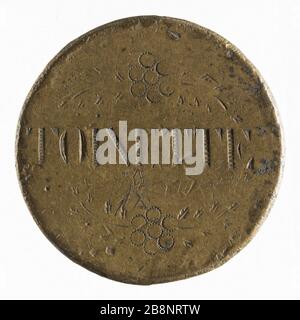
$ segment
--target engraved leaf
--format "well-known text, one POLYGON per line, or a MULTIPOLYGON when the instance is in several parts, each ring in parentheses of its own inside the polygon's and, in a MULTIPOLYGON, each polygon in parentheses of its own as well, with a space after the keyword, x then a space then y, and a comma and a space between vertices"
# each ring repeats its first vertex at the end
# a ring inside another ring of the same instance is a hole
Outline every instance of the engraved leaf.
POLYGON ((182 208, 179 213, 177 217, 178 221, 179 220, 185 219, 189 212, 189 208, 187 206, 186 208, 182 208))
POLYGON ((192 248, 193 246, 193 242, 190 240, 183 240, 183 245, 187 248, 192 248))

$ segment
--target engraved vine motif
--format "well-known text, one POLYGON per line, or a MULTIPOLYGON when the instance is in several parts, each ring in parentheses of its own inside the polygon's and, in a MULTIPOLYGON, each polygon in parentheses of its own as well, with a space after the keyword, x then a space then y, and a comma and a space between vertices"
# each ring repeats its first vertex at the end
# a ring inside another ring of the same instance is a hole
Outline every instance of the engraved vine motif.
POLYGON ((169 72, 166 65, 151 53, 149 52, 143 52, 138 58, 138 63, 130 66, 128 71, 128 75, 131 82, 130 91, 133 96, 137 98, 142 98, 146 99, 150 103, 159 103, 163 97, 169 97, 174 93, 174 89, 170 85, 168 79, 169 72))
POLYGON ((132 231, 130 236, 130 240, 133 246, 142 247, 144 252, 149 255, 154 255, 160 251, 165 252, 171 250, 174 245, 175 241, 172 233, 175 227, 175 219, 169 215, 164 215, 158 207, 150 207, 142 214, 138 214, 132 218, 131 223, 132 231))

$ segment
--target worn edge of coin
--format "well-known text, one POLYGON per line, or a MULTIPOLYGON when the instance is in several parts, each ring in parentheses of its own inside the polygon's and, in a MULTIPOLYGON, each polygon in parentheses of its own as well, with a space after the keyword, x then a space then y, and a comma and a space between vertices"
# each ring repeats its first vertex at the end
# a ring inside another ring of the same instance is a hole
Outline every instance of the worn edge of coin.
POLYGON ((267 217, 271 209, 278 194, 282 179, 285 162, 285 153, 286 147, 284 137, 284 132, 282 122, 275 99, 269 87, 262 76, 259 71, 245 55, 237 47, 214 31, 192 22, 182 19, 165 16, 147 15, 135 16, 115 20, 97 27, 83 34, 70 42, 59 51, 47 64, 34 83, 26 97, 19 116, 16 133, 15 144, 15 154, 16 160, 15 164, 19 186, 28 209, 33 219, 46 238, 67 258, 79 265, 94 273, 112 280, 130 284, 141 285, 160 284, 192 277, 209 272, 223 265, 248 245, 248 244, 254 237, 267 217), (145 19, 161 20, 165 19, 171 21, 183 23, 194 28, 198 29, 211 36, 241 58, 244 63, 249 65, 264 89, 266 94, 272 105, 275 114, 275 118, 280 129, 280 162, 278 176, 274 190, 269 200, 268 205, 261 214, 258 221, 249 235, 240 243, 238 248, 230 249, 226 256, 208 267, 204 268, 200 271, 185 275, 176 275, 144 280, 138 277, 125 278, 123 275, 108 274, 107 272, 101 272, 92 265, 76 257, 59 246, 45 230, 31 211, 30 205, 27 198, 20 179, 19 156, 19 149, 18 151, 21 125, 23 114, 32 96, 37 90, 50 70, 58 61, 62 57, 68 53, 70 49, 74 48, 86 40, 86 38, 95 33, 110 27, 117 27, 127 22, 134 22, 132 21, 142 22, 145 19))

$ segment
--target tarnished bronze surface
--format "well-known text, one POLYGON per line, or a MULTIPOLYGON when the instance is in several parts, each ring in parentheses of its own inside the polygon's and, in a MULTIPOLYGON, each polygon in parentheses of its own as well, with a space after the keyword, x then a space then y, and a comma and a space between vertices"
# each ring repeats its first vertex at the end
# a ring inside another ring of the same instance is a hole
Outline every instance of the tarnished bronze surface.
POLYGON ((51 61, 35 84, 26 100, 20 119, 17 136, 17 169, 22 191, 33 217, 46 236, 68 257, 92 271, 115 280, 131 283, 146 284, 172 281, 204 273, 222 264, 247 244, 264 218, 274 197, 281 169, 281 134, 277 116, 269 93, 259 74, 247 59, 231 44, 213 32, 192 23, 172 18, 147 16, 124 19, 100 27, 85 34, 68 45, 51 61), (147 164, 139 165, 128 164, 98 165, 95 156, 98 144, 95 138, 98 128, 112 128, 117 134, 119 120, 128 120, 128 129, 143 128, 148 131, 152 128, 205 128, 205 171, 199 175, 186 175, 184 165, 147 164))

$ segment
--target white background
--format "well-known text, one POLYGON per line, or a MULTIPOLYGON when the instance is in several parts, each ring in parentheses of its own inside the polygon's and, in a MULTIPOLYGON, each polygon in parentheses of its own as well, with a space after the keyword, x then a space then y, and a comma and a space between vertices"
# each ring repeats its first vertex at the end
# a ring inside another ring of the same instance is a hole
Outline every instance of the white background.
POLYGON ((235 299, 300 298, 300 142, 300 97, 300 1, 284 0, 228 0, 224 1, 208 0, 181 1, 173 0, 102 0, 69 0, 35 0, 0 0, 0 198, 0 298, 53 299, 165 299, 235 299), (286 157, 284 174, 279 195, 268 218, 252 242, 234 258, 221 267, 207 274, 181 281, 147 287, 123 284, 100 277, 73 263, 56 249, 41 233, 28 211, 18 186, 15 167, 14 145, 17 122, 23 102, 33 83, 48 61, 70 41, 91 29, 113 20, 129 16, 150 14, 161 15, 181 18, 195 22, 219 33, 240 48, 260 71, 270 87, 277 102, 283 123, 286 143, 286 157))

